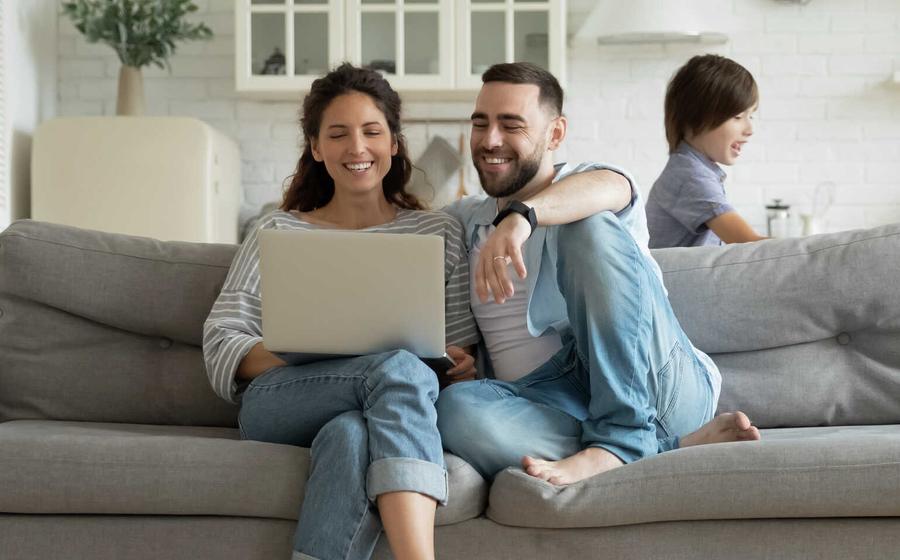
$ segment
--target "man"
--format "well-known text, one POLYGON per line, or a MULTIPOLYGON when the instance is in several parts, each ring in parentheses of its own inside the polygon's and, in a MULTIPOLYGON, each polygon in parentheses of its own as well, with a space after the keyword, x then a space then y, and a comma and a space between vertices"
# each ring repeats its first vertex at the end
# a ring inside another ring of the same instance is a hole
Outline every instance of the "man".
POLYGON ((438 401, 438 421, 445 447, 469 462, 488 479, 507 466, 521 465, 527 473, 555 484, 568 484, 675 447, 726 441, 759 439, 759 432, 742 412, 730 413, 713 418, 721 380, 714 363, 691 345, 671 310, 657 264, 650 258, 644 206, 632 180, 621 170, 603 164, 553 165, 552 155, 565 138, 567 122, 562 113, 562 90, 553 75, 530 63, 498 64, 485 71, 472 119, 471 152, 487 197, 464 199, 447 208, 463 222, 473 278, 473 310, 487 350, 486 363, 494 378, 457 384, 444 391, 438 401))

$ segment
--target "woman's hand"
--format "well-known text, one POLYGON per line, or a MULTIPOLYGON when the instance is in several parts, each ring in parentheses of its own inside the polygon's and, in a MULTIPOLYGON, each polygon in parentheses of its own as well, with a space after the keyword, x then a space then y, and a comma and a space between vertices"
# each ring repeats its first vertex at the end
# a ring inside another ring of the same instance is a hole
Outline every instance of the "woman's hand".
POLYGON ((237 379, 250 380, 277 366, 283 366, 288 365, 281 358, 270 352, 264 347, 261 341, 251 348, 247 355, 243 358, 238 367, 236 374, 237 379))
POLYGON ((449 345, 446 349, 447 355, 455 362, 456 366, 447 371, 447 375, 450 379, 449 384, 474 379, 477 372, 474 358, 471 353, 457 346, 449 345))

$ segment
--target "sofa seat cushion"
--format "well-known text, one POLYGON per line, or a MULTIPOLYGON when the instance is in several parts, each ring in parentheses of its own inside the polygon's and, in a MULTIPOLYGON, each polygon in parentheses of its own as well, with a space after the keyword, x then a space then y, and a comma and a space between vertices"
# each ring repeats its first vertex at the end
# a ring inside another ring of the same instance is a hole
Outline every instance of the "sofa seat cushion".
POLYGON ((702 520, 784 518, 900 516, 900 425, 800 428, 762 430, 762 441, 725 443, 684 448, 651 457, 567 486, 554 486, 511 467, 498 475, 492 485, 487 516, 496 522, 514 526, 542 528, 579 527, 600 527, 675 520, 702 520))
MULTIPOLYGON (((19 420, 0 424, 0 512, 32 514, 132 514, 155 515, 211 515, 297 519, 309 468, 309 449, 285 445, 240 440, 237 430, 228 428, 19 420)), ((437 524, 451 524, 479 516, 484 509, 489 489, 480 475, 458 457, 446 455, 451 496, 447 506, 438 508, 437 524)))

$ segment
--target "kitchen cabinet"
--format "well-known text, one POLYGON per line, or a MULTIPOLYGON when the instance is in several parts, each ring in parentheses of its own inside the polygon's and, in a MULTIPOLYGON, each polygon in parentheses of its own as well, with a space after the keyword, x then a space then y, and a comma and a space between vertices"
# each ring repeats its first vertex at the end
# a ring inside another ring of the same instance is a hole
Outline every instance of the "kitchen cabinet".
POLYGON ((243 92, 268 92, 308 90, 313 80, 346 58, 344 0, 235 0, 236 89, 243 92))
POLYGON ((456 86, 463 89, 477 89, 481 86, 480 76, 489 66, 498 62, 531 62, 550 70, 564 85, 565 79, 565 0, 536 2, 519 0, 458 0, 457 26, 460 43, 458 51, 456 86))
POLYGON ((426 91, 431 92, 476 91, 480 86, 480 73, 496 62, 529 61, 549 69, 563 82, 565 77, 565 0, 524 1, 513 0, 235 0, 236 44, 236 81, 238 92, 293 93, 308 89, 313 80, 344 60, 382 71, 400 92, 426 91))

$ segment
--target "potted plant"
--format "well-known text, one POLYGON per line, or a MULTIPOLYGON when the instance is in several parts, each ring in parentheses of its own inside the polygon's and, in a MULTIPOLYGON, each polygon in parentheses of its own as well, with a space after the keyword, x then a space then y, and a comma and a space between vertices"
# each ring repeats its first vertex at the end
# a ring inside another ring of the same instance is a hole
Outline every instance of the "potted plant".
POLYGON ((63 13, 71 19, 76 27, 91 43, 104 42, 115 50, 122 65, 119 76, 116 115, 140 115, 143 111, 143 85, 141 68, 149 64, 169 68, 168 59, 176 51, 176 41, 189 40, 206 40, 212 37, 212 31, 203 23, 192 24, 182 20, 185 15, 197 11, 197 6, 190 0, 75 0, 62 3, 63 13))

